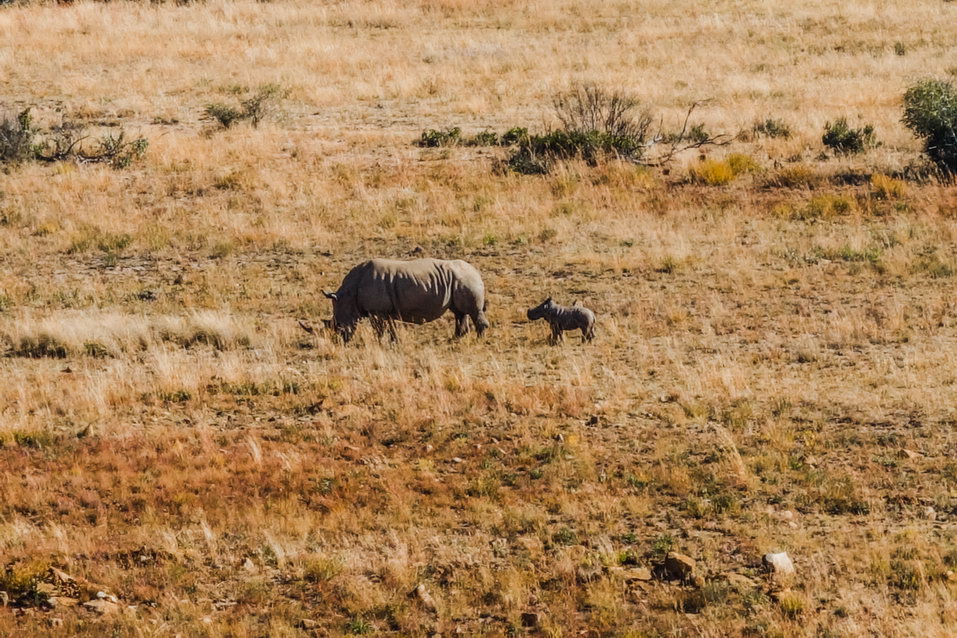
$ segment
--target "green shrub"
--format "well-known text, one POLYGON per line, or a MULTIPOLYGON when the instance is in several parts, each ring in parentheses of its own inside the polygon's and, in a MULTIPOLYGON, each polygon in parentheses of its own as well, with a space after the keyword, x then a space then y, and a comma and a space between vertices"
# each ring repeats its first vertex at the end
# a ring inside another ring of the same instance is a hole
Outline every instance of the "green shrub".
POLYGON ((422 133, 419 139, 415 143, 416 146, 423 147, 441 147, 458 145, 461 139, 461 129, 457 127, 453 127, 445 130, 430 129, 422 133))
POLYGON ((649 111, 641 106, 638 100, 619 91, 611 92, 592 85, 583 85, 555 96, 553 103, 555 114, 560 123, 559 128, 541 135, 530 135, 523 129, 514 129, 502 137, 515 142, 518 148, 506 161, 506 167, 522 174, 545 174, 556 161, 570 159, 581 159, 593 166, 605 158, 640 160, 646 148, 653 120, 649 111))
POLYGON ((499 141, 501 146, 507 146, 520 144, 524 140, 528 138, 528 132, 527 128, 521 127, 514 127, 507 131, 501 136, 499 141))
POLYGON ((242 119, 242 114, 241 109, 220 103, 210 103, 205 108, 205 113, 207 117, 216 121, 224 128, 229 128, 242 119))
POLYGON ((478 146, 509 146, 517 144, 523 139, 528 137, 527 129, 518 127, 513 128, 507 131, 500 136, 493 131, 483 131, 471 136, 463 136, 460 127, 451 127, 445 130, 437 129, 429 129, 423 132, 419 138, 413 144, 419 147, 423 147, 478 146))
POLYGON ((507 160, 507 164, 511 169, 524 174, 543 174, 548 172, 552 164, 557 160, 580 159, 594 166, 602 159, 639 159, 645 146, 642 139, 625 136, 620 136, 601 131, 578 131, 556 130, 542 135, 531 135, 519 142, 517 151, 507 160))
POLYGON ((792 132, 787 123, 779 119, 769 118, 761 122, 755 123, 752 129, 754 134, 771 138, 780 138, 787 139, 791 137, 792 132))
POLYGON ((925 153, 940 170, 949 175, 957 174, 957 88, 950 82, 925 78, 910 88, 904 94, 904 113, 902 122, 923 140, 925 153))
POLYGON ((228 128, 242 121, 249 121, 255 128, 263 120, 277 109, 278 102, 284 97, 286 92, 277 84, 266 84, 259 87, 255 93, 246 99, 241 101, 238 107, 222 103, 210 103, 204 108, 205 115, 210 119, 214 120, 224 128, 228 128))
POLYGON ((66 122, 44 131, 33 126, 29 108, 22 111, 13 119, 8 117, 0 120, 0 163, 18 163, 30 160, 52 162, 73 160, 88 163, 106 163, 117 168, 124 168, 144 154, 148 146, 146 138, 127 139, 125 132, 120 131, 118 135, 107 134, 94 144, 84 143, 88 138, 83 125, 75 122, 66 122))
POLYGON ((32 158, 33 154, 34 137, 36 132, 32 125, 32 120, 29 108, 20 112, 14 118, 4 117, 0 122, 0 163, 18 163, 32 158))
POLYGON ((248 119, 255 127, 277 108, 278 101, 286 95, 286 91, 282 89, 279 85, 270 83, 260 86, 256 93, 241 102, 243 119, 248 119))
POLYGON ((877 145, 873 125, 866 125, 860 128, 853 128, 849 126, 845 117, 841 117, 833 123, 827 122, 822 140, 823 144, 839 153, 846 154, 858 154, 869 148, 877 145))
POLYGON ((495 146, 499 145, 499 137, 494 131, 483 131, 467 139, 465 144, 468 146, 495 146))

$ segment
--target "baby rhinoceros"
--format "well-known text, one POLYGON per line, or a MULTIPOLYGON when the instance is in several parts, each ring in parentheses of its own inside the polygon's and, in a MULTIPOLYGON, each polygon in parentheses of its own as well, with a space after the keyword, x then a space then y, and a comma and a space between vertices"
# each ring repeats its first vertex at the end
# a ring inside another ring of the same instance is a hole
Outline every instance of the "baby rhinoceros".
POLYGON ((582 333, 582 342, 591 341, 595 335, 595 313, 591 310, 580 305, 568 306, 557 305, 550 296, 541 304, 527 311, 527 317, 531 320, 545 319, 549 324, 552 331, 550 342, 555 345, 563 340, 563 332, 580 329, 582 333))

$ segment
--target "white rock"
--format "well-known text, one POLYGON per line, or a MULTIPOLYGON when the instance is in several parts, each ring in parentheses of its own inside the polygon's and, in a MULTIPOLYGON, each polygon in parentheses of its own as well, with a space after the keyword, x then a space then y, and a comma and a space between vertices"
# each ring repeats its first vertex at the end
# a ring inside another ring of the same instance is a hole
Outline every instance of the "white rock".
POLYGON ((437 607, 435 601, 423 583, 419 583, 409 594, 409 596, 418 600, 426 610, 432 612, 436 611, 437 607))
POLYGON ((763 564, 767 569, 776 575, 793 575, 796 571, 791 559, 786 552, 781 552, 777 553, 769 553, 763 556, 763 564))
POLYGON ((114 603, 104 600, 92 600, 83 604, 84 607, 89 610, 97 613, 101 615, 106 615, 114 613, 120 610, 119 606, 114 603))

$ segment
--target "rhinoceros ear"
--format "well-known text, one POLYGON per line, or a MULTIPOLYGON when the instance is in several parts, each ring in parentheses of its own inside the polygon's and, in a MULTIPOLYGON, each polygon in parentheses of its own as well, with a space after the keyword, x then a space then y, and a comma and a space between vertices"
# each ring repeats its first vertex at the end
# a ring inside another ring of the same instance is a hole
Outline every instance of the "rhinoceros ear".
POLYGON ((325 297, 332 300, 336 300, 337 298, 337 293, 332 293, 324 290, 322 291, 325 297))

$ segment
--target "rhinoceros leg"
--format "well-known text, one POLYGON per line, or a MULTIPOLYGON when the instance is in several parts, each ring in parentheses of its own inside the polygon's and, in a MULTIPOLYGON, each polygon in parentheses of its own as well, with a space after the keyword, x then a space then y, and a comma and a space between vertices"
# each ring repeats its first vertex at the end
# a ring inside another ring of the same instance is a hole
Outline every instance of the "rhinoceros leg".
POLYGON ((482 336, 489 325, 489 323, 483 310, 479 310, 471 314, 472 322, 475 326, 478 336, 482 336))
POLYGON ((467 314, 452 310, 455 318, 455 332, 454 334, 455 338, 460 338, 469 332, 468 318, 467 314))
POLYGON ((384 323, 382 318, 378 316, 374 315, 370 315, 369 319, 371 325, 378 340, 381 340, 384 332, 384 323))
POLYGON ((390 341, 394 343, 398 341, 396 325, 395 320, 390 317, 384 317, 376 315, 369 315, 370 322, 378 340, 381 341, 383 336, 387 333, 389 335, 390 341))

